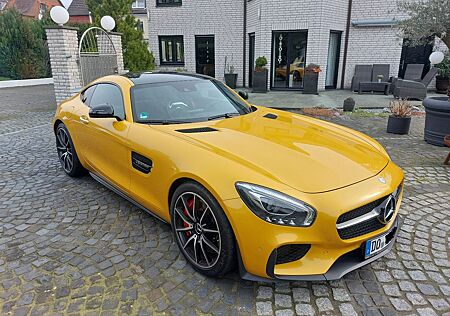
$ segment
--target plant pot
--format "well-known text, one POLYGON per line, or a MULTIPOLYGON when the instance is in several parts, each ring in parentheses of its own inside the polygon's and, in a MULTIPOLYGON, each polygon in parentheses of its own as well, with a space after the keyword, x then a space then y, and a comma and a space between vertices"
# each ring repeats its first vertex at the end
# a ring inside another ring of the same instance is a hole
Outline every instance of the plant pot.
POLYGON ((408 134, 410 129, 411 117, 396 117, 391 115, 388 119, 387 131, 388 133, 399 134, 408 134))
POLYGON ((441 76, 436 76, 436 87, 437 93, 444 94, 446 94, 449 88, 450 82, 450 78, 441 76))
POLYGON ((233 89, 237 88, 236 87, 237 82, 238 74, 225 74, 224 76, 225 82, 227 86, 233 89))
POLYGON ((268 73, 268 69, 262 68, 264 69, 254 70, 253 75, 253 90, 251 91, 258 93, 266 93, 267 91, 268 73))
POLYGON ((431 144, 439 146, 444 146, 444 137, 450 134, 450 103, 447 97, 437 97, 433 98, 428 98, 423 101, 423 104, 425 108, 426 115, 425 120, 424 137, 425 141, 431 144))
POLYGON ((303 94, 318 94, 318 81, 319 73, 312 71, 307 71, 306 69, 305 74, 303 80, 304 80, 303 85, 303 94))

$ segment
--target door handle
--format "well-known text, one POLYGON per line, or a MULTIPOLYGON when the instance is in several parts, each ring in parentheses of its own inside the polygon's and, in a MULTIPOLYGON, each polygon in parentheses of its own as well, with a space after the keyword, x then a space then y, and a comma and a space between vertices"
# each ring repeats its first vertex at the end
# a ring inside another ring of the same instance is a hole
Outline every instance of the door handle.
POLYGON ((82 117, 81 115, 79 119, 82 123, 87 124, 89 123, 89 119, 85 116, 83 115, 82 117))

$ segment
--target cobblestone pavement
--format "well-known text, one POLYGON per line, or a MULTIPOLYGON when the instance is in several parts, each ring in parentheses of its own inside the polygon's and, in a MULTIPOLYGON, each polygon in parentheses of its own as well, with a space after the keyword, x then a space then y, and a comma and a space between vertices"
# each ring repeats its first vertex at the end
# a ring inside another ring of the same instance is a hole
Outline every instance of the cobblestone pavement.
POLYGON ((397 314, 450 315, 450 228, 450 168, 441 165, 449 150, 428 145, 422 140, 423 118, 413 118, 411 135, 398 136, 385 134, 386 118, 347 115, 332 119, 337 123, 349 126, 374 136, 387 148, 392 157, 406 172, 405 196, 401 212, 406 219, 393 252, 385 257, 334 282, 299 282, 267 284, 242 281, 235 272, 222 279, 208 279, 193 271, 181 256, 172 240, 170 228, 128 203, 87 176, 80 179, 72 179, 65 176, 57 160, 50 121, 52 117, 54 104, 44 101, 50 97, 44 92, 34 91, 31 103, 25 91, 0 91, 0 314, 10 315, 73 314, 111 315, 124 314, 191 314, 328 315, 392 315, 397 314), (16 97, 22 101, 12 102, 16 97))

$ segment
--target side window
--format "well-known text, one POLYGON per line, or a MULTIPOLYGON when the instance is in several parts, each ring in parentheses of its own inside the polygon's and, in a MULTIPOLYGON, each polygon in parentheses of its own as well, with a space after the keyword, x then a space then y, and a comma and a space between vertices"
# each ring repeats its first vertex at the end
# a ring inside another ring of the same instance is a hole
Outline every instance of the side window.
POLYGON ((81 94, 81 101, 87 105, 88 106, 90 106, 90 103, 91 99, 96 87, 96 85, 90 87, 83 92, 81 94))
POLYGON ((112 84, 98 84, 92 97, 90 102, 90 106, 93 107, 96 105, 105 104, 105 103, 111 105, 114 109, 114 114, 121 118, 125 118, 124 104, 122 94, 119 88, 112 84))

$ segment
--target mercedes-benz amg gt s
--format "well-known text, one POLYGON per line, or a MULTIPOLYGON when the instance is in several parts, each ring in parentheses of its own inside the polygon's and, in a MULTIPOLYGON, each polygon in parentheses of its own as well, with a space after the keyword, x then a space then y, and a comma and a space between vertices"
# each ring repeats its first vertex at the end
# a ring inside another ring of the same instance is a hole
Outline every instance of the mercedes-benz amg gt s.
POLYGON ((58 106, 54 122, 57 152, 63 169, 70 176, 79 176, 86 170, 97 180, 123 197, 171 225, 175 241, 188 262, 198 271, 209 276, 222 276, 236 264, 243 278, 254 280, 280 279, 289 280, 330 280, 335 279, 384 255, 392 248, 401 224, 398 212, 402 197, 403 173, 392 161, 380 144, 363 134, 344 127, 309 117, 249 104, 245 91, 237 93, 215 79, 200 75, 177 73, 144 73, 127 76, 109 76, 98 79, 58 106))

